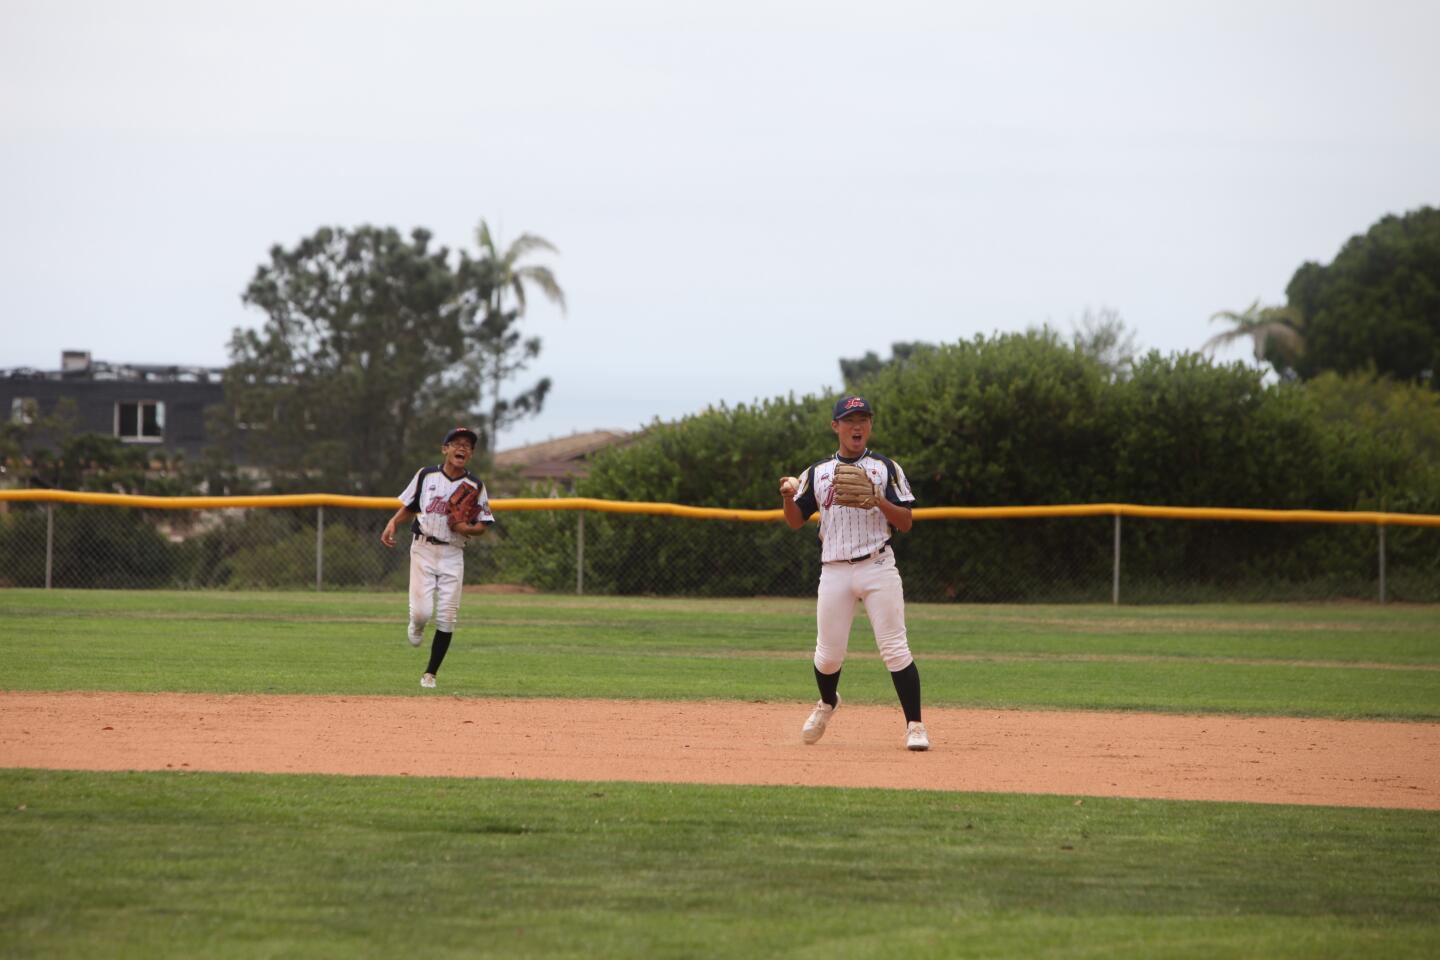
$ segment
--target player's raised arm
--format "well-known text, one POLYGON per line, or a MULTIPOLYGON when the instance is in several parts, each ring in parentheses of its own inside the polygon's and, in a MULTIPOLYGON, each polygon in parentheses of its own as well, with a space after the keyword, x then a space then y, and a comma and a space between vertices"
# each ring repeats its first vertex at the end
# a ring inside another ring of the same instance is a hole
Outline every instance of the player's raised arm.
POLYGON ((804 525, 805 519, 794 499, 799 490, 800 484, 799 478, 790 476, 780 478, 779 487, 785 519, 789 527, 793 530, 797 530, 804 525))

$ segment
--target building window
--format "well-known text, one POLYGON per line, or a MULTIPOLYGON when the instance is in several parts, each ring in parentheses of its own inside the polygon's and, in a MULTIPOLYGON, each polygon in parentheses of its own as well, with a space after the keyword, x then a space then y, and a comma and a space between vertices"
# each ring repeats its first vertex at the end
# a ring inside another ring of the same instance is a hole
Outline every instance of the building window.
POLYGON ((128 401, 116 403, 115 426, 115 435, 123 441, 144 442, 158 442, 162 440, 164 431, 164 403, 157 401, 128 401))
POLYGON ((33 424, 38 416, 38 402, 37 398, 19 397, 12 398, 10 419, 12 423, 21 424, 33 424))

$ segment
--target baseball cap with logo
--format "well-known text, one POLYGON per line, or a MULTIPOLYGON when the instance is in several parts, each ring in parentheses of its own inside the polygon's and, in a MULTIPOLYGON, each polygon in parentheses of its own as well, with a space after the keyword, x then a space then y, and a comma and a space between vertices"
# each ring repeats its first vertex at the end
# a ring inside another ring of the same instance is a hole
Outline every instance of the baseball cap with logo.
POLYGON ((833 411, 832 420, 838 420, 849 414, 858 413, 873 415, 871 407, 867 400, 859 396, 846 396, 837 400, 833 411))
POLYGON ((446 446, 456 439, 462 437, 468 438, 472 447, 478 446, 478 434, 473 430, 464 426, 457 426, 449 431, 445 436, 443 443, 446 446))

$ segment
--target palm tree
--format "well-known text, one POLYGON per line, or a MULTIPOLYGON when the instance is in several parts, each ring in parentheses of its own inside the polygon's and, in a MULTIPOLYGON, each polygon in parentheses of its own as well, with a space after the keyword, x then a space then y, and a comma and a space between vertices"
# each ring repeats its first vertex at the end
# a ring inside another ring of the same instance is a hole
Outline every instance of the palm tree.
POLYGON ((502 254, 486 222, 482 219, 477 229, 477 241, 481 250, 481 264, 486 267, 491 288, 491 299, 487 306, 487 313, 494 314, 501 312, 506 294, 512 295, 517 306, 517 315, 523 315, 526 308, 526 287, 533 284, 552 302, 557 303, 563 313, 566 307, 564 295, 549 267, 537 265, 521 265, 519 260, 536 251, 558 252, 557 248, 544 238, 528 233, 520 235, 502 254))
POLYGON ((502 399, 501 390, 504 381, 527 366, 540 353, 540 339, 533 337, 522 341, 519 333, 510 329, 526 313, 528 288, 533 286, 564 312, 566 307, 564 294, 549 266, 521 262, 528 256, 540 251, 559 252, 553 244, 541 237, 525 232, 502 251, 486 221, 481 219, 476 234, 481 257, 474 265, 479 277, 478 288, 483 301, 479 306, 484 316, 477 330, 482 352, 482 376, 490 395, 490 406, 486 428, 488 449, 494 451, 497 434, 508 413, 511 418, 539 412, 551 382, 546 377, 512 400, 502 399), (507 302, 513 302, 513 308, 507 310, 507 302))
POLYGON ((1202 349, 1212 353, 1218 348, 1246 338, 1251 340, 1256 362, 1268 362, 1283 378, 1292 376, 1305 347, 1302 315, 1291 306, 1262 307, 1258 299, 1243 311, 1222 311, 1212 315, 1211 321, 1221 320, 1233 325, 1231 329, 1223 331, 1207 340, 1202 349))

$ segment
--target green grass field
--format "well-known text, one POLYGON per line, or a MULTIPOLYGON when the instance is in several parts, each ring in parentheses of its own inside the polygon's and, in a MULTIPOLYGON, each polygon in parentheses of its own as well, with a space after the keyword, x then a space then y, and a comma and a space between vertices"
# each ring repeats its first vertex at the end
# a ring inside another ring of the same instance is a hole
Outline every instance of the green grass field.
MULTIPOLYGON (((160 773, 107 774, 0 769, 0 957, 134 956, 857 957, 1220 957, 1435 956, 1440 946, 1440 814, 1429 812, 873 790, 160 773)), ((930 705, 1222 712, 1440 721, 1440 608, 1403 606, 985 607, 910 605, 910 630, 930 705)), ((416 695, 423 655, 403 643, 404 595, 221 594, 0 591, 0 690, 103 690, 416 695)), ((812 603, 786 600, 723 601, 470 595, 443 675, 447 695, 688 698, 811 702, 812 603)), ((893 703, 893 692, 859 616, 843 690, 853 702, 893 703)))

